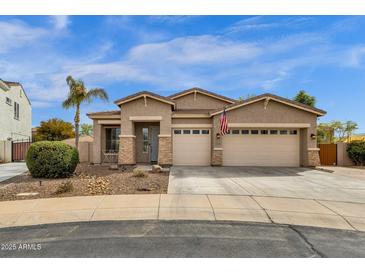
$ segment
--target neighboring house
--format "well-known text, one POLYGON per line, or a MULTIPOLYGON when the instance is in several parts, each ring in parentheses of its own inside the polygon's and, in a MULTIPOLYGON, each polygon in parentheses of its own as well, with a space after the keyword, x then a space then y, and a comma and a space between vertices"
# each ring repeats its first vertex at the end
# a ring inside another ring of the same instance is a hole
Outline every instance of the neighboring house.
POLYGON ((355 134, 351 136, 349 141, 348 139, 347 141, 347 139, 346 137, 345 142, 360 141, 365 141, 365 134, 355 134))
POLYGON ((87 114, 94 122, 93 162, 97 164, 102 162, 104 153, 114 151, 118 154, 118 165, 132 165, 138 163, 152 163, 156 162, 162 165, 233 166, 313 166, 319 164, 319 150, 316 144, 316 135, 317 117, 324 115, 325 111, 271 94, 264 94, 253 97, 247 100, 239 101, 198 88, 193 88, 166 97, 151 92, 143 91, 115 101, 119 109, 115 111, 97 112, 87 114), (224 136, 220 136, 220 116, 225 108, 227 117, 230 133, 224 136))
POLYGON ((9 140, 13 140, 30 139, 32 135, 31 129, 32 125, 32 113, 31 104, 21 84, 16 82, 12 82, 6 81, 0 79, 0 141, 9 140))

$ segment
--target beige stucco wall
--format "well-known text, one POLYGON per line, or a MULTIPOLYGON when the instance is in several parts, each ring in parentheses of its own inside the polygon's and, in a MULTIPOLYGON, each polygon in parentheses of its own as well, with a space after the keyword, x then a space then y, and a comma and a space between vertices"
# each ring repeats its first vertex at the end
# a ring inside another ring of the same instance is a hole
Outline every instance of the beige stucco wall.
POLYGON ((94 136, 92 158, 92 163, 98 164, 101 163, 101 148, 102 150, 101 136, 102 132, 101 131, 101 126, 102 125, 98 124, 98 120, 94 120, 93 123, 93 132, 94 136))
POLYGON ((28 138, 31 138, 32 116, 32 111, 31 106, 21 86, 11 86, 10 90, 6 91, 0 88, 0 140, 6 140, 9 138, 16 140, 28 138), (17 102, 19 105, 19 120, 14 118, 14 102, 17 102), (12 101, 11 105, 6 103, 6 97, 10 98, 12 101))
POLYGON ((347 151, 346 151, 348 143, 339 142, 337 144, 337 165, 340 166, 352 166, 354 165, 353 161, 349 158, 347 151))
MULTIPOLYGON (((79 160, 81 163, 86 162, 91 162, 93 158, 92 154, 93 150, 93 142, 91 141, 83 141, 81 138, 78 145, 79 156, 79 160)), ((73 147, 75 147, 75 142, 74 138, 69 139, 63 140, 63 142, 73 147)))
POLYGON ((121 105, 121 135, 135 135, 134 123, 130 119, 131 116, 161 116, 160 127, 160 134, 171 134, 171 121, 172 105, 164 103, 160 101, 147 97, 147 106, 143 98, 137 99, 128 103, 121 105))
POLYGON ((173 100, 177 103, 176 104, 177 109, 216 109, 224 107, 224 106, 230 104, 228 103, 220 100, 203 94, 197 92, 195 99, 194 97, 194 93, 189 94, 175 99, 173 100))
POLYGON ((4 163, 11 162, 12 160, 12 142, 10 141, 6 141, 0 140, 0 163, 4 163))
MULTIPOLYGON (((227 112, 228 123, 301 123, 310 124, 309 128, 300 130, 300 134, 301 148, 300 147, 301 161, 301 165, 307 165, 308 159, 308 148, 316 148, 316 140, 310 137, 311 133, 316 134, 317 116, 315 114, 302 110, 277 102, 271 100, 265 110, 264 105, 264 100, 262 100, 227 112)), ((216 134, 220 132, 220 121, 219 123, 220 114, 213 117, 213 132, 212 136, 213 140, 213 148, 222 148, 222 140, 216 138, 216 134)))
POLYGON ((172 120, 172 124, 212 124, 212 119, 210 118, 173 118, 172 120))

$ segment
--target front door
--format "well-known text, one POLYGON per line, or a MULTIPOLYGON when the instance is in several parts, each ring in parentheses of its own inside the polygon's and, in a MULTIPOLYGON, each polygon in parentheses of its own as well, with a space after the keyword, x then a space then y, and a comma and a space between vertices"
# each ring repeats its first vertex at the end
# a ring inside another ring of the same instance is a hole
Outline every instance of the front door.
POLYGON ((158 160, 158 140, 159 130, 159 126, 151 126, 149 127, 150 133, 150 137, 149 135, 150 143, 150 162, 157 162, 158 160))

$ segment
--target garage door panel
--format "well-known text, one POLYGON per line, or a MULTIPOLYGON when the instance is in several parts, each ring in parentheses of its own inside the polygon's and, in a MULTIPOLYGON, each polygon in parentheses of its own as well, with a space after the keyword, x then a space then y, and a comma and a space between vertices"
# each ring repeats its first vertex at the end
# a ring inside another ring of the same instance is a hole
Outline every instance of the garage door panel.
POLYGON ((205 166, 210 165, 211 155, 211 150, 210 152, 211 144, 211 136, 209 130, 209 134, 173 134, 173 165, 182 165, 205 166))
POLYGON ((223 136, 223 165, 230 166, 299 166, 299 135, 244 135, 240 134, 234 135, 230 134, 230 135, 223 136))

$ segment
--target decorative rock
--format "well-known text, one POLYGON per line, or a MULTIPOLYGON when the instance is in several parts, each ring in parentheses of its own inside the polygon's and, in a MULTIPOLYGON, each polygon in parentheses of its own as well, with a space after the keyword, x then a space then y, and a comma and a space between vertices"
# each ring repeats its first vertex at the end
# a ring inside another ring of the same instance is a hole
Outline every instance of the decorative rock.
POLYGON ((119 168, 117 164, 112 164, 114 165, 110 165, 109 170, 118 170, 119 168))
POLYGON ((152 172, 155 173, 160 173, 162 171, 162 167, 158 165, 152 165, 152 172))
POLYGON ((25 197, 36 196, 40 194, 37 192, 30 192, 28 193, 19 193, 15 195, 18 197, 25 197))

